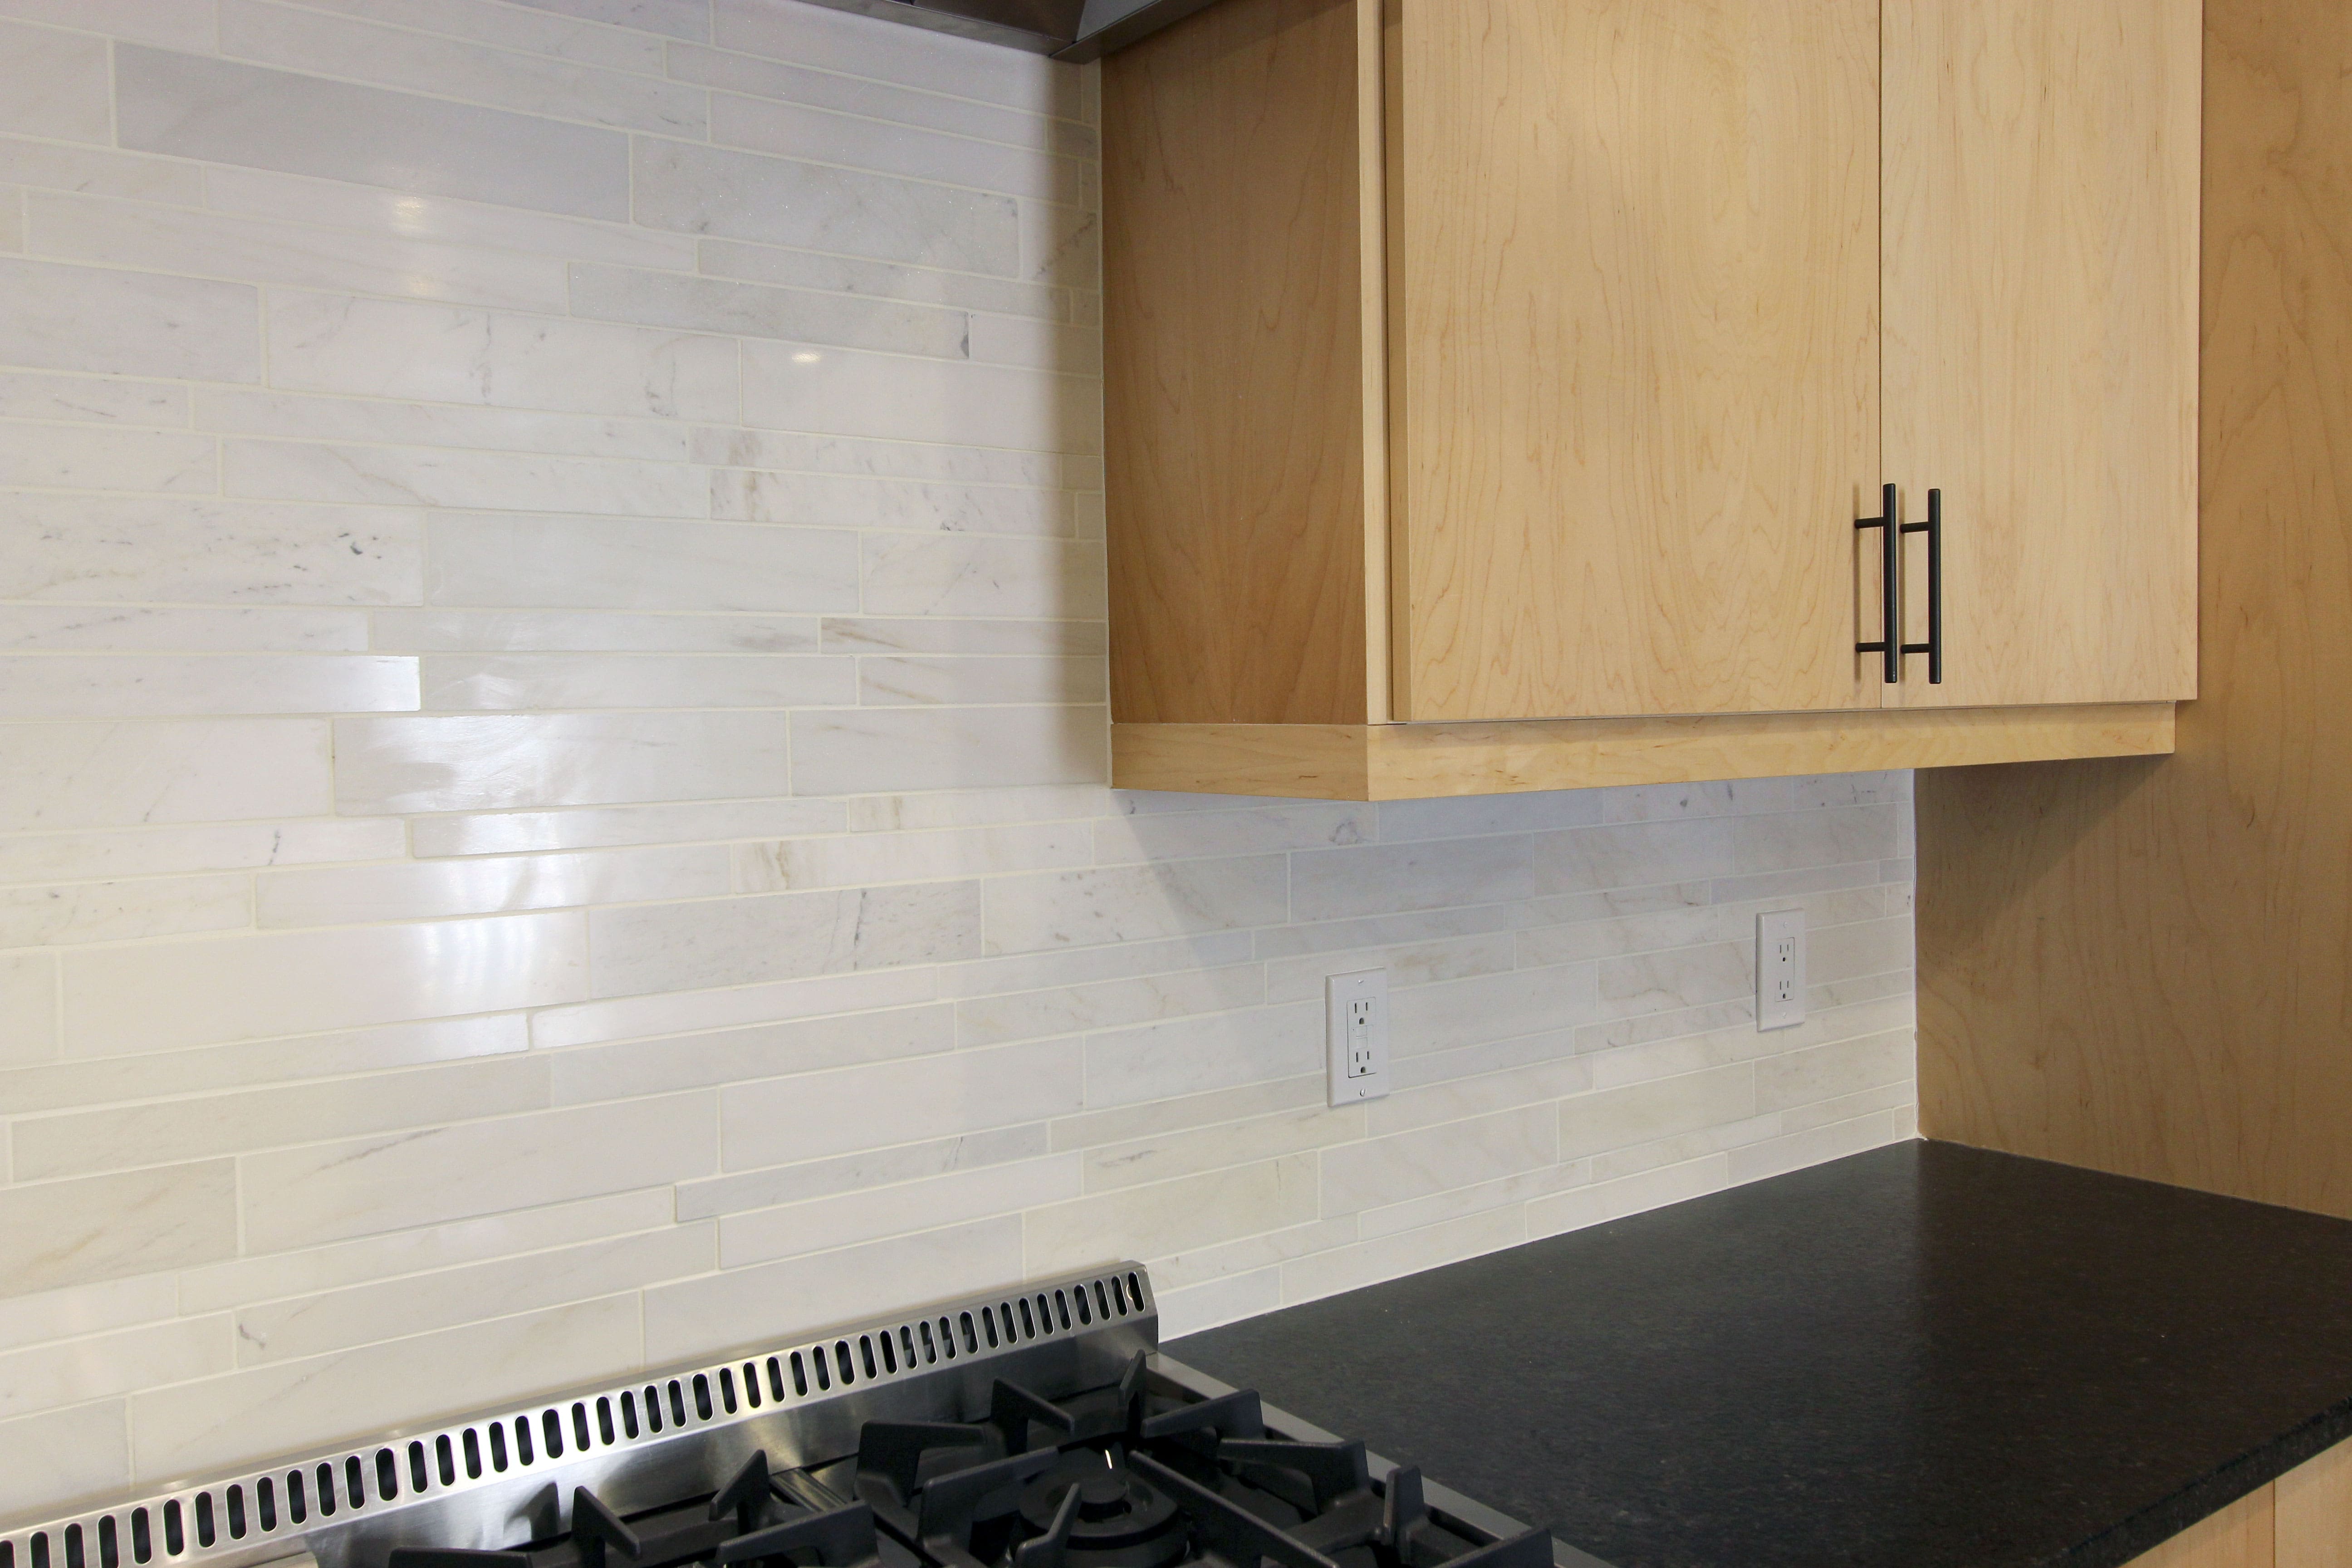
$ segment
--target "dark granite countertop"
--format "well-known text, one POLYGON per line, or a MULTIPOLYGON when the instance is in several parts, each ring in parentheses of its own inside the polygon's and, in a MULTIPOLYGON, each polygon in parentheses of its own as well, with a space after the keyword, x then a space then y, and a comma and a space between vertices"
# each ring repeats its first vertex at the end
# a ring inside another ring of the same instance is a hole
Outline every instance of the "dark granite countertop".
POLYGON ((1947 1144, 1913 1142, 1187 1337, 1164 1347, 1174 1357, 1384 1454, 1622 1568, 1770 1568, 1782 1564, 1949 1568, 2117 1565, 2352 1433, 2352 1223, 1947 1144))

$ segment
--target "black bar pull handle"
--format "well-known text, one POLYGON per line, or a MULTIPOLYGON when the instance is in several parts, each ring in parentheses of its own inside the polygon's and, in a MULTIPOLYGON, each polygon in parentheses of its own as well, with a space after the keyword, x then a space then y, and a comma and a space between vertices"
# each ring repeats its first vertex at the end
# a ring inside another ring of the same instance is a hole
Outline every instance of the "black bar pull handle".
POLYGON ((1897 683, 1900 676, 1900 658, 1898 600, 1900 571, 1896 486, 1891 482, 1883 487, 1881 517, 1856 520, 1856 530, 1881 529, 1882 635, 1879 640, 1855 643, 1855 652, 1882 654, 1885 683, 1897 683))
POLYGON ((1900 525, 1900 533, 1924 532, 1927 535, 1928 636, 1927 642, 1900 644, 1901 655, 1925 653, 1929 658, 1929 684, 1941 684, 1943 674, 1943 595, 1942 591, 1943 527, 1941 490, 1932 488, 1927 493, 1927 519, 1925 522, 1900 525))

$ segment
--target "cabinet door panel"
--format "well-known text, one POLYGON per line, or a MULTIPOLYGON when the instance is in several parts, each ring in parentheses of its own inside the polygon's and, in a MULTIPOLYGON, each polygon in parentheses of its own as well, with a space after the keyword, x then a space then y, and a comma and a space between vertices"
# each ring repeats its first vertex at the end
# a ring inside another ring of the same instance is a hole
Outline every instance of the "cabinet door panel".
POLYGON ((1390 352, 1398 715, 1417 721, 1714 713, 1877 707, 1881 678, 1852 646, 1879 626, 1874 547, 1852 523, 1878 510, 1878 0, 1390 0, 1390 352))
MULTIPOLYGON (((1930 686, 1926 658, 1907 658, 1892 703, 1960 706, 2182 699, 2195 695, 2200 5, 2197 0, 1890 0, 1884 9, 1885 474, 1903 487, 1906 518, 1923 521, 1930 487, 1944 493, 1944 682, 1930 686)), ((1928 637, 1925 540, 1908 539, 1904 613, 1911 642, 1928 637)))

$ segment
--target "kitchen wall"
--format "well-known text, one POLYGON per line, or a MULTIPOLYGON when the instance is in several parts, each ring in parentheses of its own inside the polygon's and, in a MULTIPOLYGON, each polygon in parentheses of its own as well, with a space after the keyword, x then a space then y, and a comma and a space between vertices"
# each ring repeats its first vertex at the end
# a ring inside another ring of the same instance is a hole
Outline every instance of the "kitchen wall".
POLYGON ((1907 774, 1360 806, 1119 795, 1107 776, 1093 73, 780 0, 0 0, 0 1514, 12 1514, 1121 1254, 1150 1261, 1171 1328, 1200 1327, 1907 1136, 1913 1115, 1907 774), (1343 1112, 1322 1108, 1320 978, 1376 964, 1392 975, 1398 1092, 1343 1112), (1797 904, 1811 917, 1812 1021, 1759 1036, 1748 1001, 1753 913, 1797 904))

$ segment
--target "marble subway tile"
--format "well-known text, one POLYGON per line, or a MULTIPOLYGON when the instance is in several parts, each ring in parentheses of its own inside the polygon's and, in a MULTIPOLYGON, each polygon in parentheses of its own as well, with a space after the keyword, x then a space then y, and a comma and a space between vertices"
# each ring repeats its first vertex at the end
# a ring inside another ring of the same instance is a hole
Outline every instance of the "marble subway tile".
POLYGON ((883 1142, 903 1142, 1023 1124, 1079 1108, 1083 1063, 1076 1041, 1059 1041, 953 1053, 731 1085, 720 1090, 721 1150, 726 1171, 734 1172, 844 1152, 883 1142), (875 1106, 890 1108, 879 1125, 869 1118, 875 1106))
POLYGON ((1072 300, 1065 289, 1024 281, 731 240, 706 238, 697 244, 698 271, 708 277, 946 307, 1059 321, 1069 317, 1072 300))
POLYGON ((963 312, 893 301, 845 298, 837 294, 574 262, 569 270, 572 313, 588 319, 956 359, 968 356, 969 321, 963 312))
POLYGON ((35 192, 27 201, 30 247, 35 254, 68 259, 212 276, 243 281, 401 295, 528 310, 562 310, 565 297, 562 263, 522 255, 186 211, 114 200, 35 192))
POLYGON ((1528 1238, 1524 1206, 1516 1205, 1476 1213, 1418 1228, 1327 1249, 1282 1265, 1282 1299, 1285 1305, 1302 1303, 1375 1282, 1418 1272, 1519 1244, 1528 1238))
POLYGON ((1085 1185, 1089 1193, 1111 1191, 1265 1161, 1312 1150, 1355 1143, 1366 1135, 1365 1109, 1360 1105, 1336 1109, 1315 1104, 1223 1124, 1178 1130, 1154 1136, 1084 1150, 1085 1185))
POLYGON ((1043 148, 1018 148, 899 123, 878 122, 870 116, 841 114, 803 104, 721 92, 710 102, 710 140, 719 144, 975 190, 1075 204, 1087 200, 1088 166, 1076 160, 1060 157, 1043 148))
POLYGON ((212 500, 79 496, 0 497, 0 593, 17 600, 237 605, 257 604, 365 605, 421 603, 423 596, 423 513, 403 509, 314 507, 212 500))
POLYGON ((815 612, 854 606, 858 595, 857 537, 847 531, 765 528, 729 523, 648 523, 582 518, 509 518, 443 515, 430 524, 432 570, 426 594, 434 605, 721 612, 815 612))
POLYGON ((646 848, 267 871, 257 880, 257 922, 265 929, 364 923, 723 895, 730 890, 729 856, 723 846, 646 848))
POLYGON ((116 1398, 0 1422, 0 1464, 23 1499, 40 1499, 51 1512, 62 1513, 114 1498, 129 1489, 128 1421, 123 1399, 116 1398))
POLYGON ((34 654, 0 656, 0 719, 179 715, 415 711, 418 703, 417 660, 394 657, 325 655, 226 654, 195 656, 34 654))
POLYGON ((188 423, 188 396, 185 389, 173 384, 105 377, 0 372, 0 418, 78 422, 118 427, 184 428, 188 423))
POLYGON ((331 813, 328 726, 313 720, 223 719, 12 724, 6 747, 0 750, 0 819, 23 830, 54 830, 322 816, 331 813))
MULTIPOLYGON (((631 1042, 695 1031, 723 1031, 732 1026, 903 1008, 939 998, 938 970, 926 965, 832 973, 750 985, 648 994, 541 1010, 531 1016, 532 1044, 541 1049, 613 1042, 631 1042)), ((572 1068, 563 1068, 559 1076, 572 1082, 572 1068)), ((908 1015, 900 1022, 929 1023, 908 1015)), ((679 1044, 681 1053, 699 1049, 679 1044)))
POLYGON ((0 423, 0 484, 30 488, 122 490, 211 496, 219 490, 217 443, 208 437, 152 430, 111 429, 69 425, 0 423))
POLYGON ((739 400, 737 344, 724 338, 425 303, 273 289, 268 329, 269 377, 274 386, 298 390, 607 416, 647 416, 702 420, 734 417, 739 400))
POLYGON ((0 259, 0 362, 15 366, 240 383, 259 383, 258 290, 247 285, 41 261, 0 259))
POLYGON ((225 1317, 208 1316, 148 1325, 94 1335, 64 1343, 0 1354, 0 1419, 77 1405, 154 1384, 226 1370, 232 1360, 232 1325, 225 1317))
POLYGON ((103 143, 110 141, 107 45, 104 38, 0 20, 0 130, 69 141, 103 143))
POLYGON ((190 5, 189 0, 0 0, 0 11, 9 16, 173 47, 202 52, 213 47, 212 6, 201 0, 190 5))
POLYGON ((203 58, 125 44, 115 47, 118 139, 126 148, 590 217, 625 219, 629 216, 626 136, 622 132, 223 60, 203 58))
POLYGON ((1078 119, 1080 70, 1066 65, 960 38, 943 38, 939 47, 918 50, 894 47, 892 39, 836 13, 811 9, 789 0, 714 0, 711 39, 720 48, 1013 108, 1029 113, 1078 119))
POLYGON ((694 460, 712 466, 852 476, 894 478, 956 483, 1008 485, 1046 488, 1085 487, 1072 475, 1073 466, 1099 461, 1051 451, 993 448, 952 436, 943 444, 926 444, 790 430, 706 427, 694 431, 694 460))
POLYGON ((793 714, 793 789, 799 794, 824 795, 1102 781, 1108 770, 1108 712, 1101 707, 1000 707, 996 708, 910 708, 816 710, 793 714))
POLYGON ((1793 1171, 1916 1136, 1916 1113, 1908 1109, 1888 1110, 1759 1142, 1727 1151, 1725 1157, 1729 1184, 1738 1184, 1793 1171))
POLYGON ((1032 1276, 1090 1266, 1133 1252, 1140 1239, 1155 1253, 1178 1251, 1305 1223, 1317 1217, 1317 1155, 1308 1152, 1089 1196, 1032 1210, 1024 1215, 1024 1267, 1032 1276))
POLYGON ((556 709, 744 708, 763 709, 850 703, 857 700, 852 662, 842 658, 527 654, 428 658, 424 666, 424 707, 438 710, 526 711, 556 709))
POLYGON ((1318 920, 1689 880, 1729 872, 1734 858, 1732 820, 1691 823, 1625 825, 1396 845, 1384 844, 1300 853, 1293 860, 1297 918, 1318 920))
POLYGON ((1297 957, 1274 957, 1266 963, 1268 1000, 1302 1000, 1323 995, 1325 976, 1369 968, 1384 969, 1393 990, 1506 972, 1514 967, 1517 954, 1512 932, 1488 932, 1390 946, 1337 950, 1297 957))
POLYGON ((868 706, 951 706, 990 701, 1048 705, 1098 704, 1108 701, 1107 667, 1099 658, 1009 657, 941 657, 867 658, 858 660, 858 701, 868 706))
POLYGON ((1080 289, 1093 289, 1101 287, 1100 218, 1093 205, 1057 205, 1037 200, 1024 200, 1019 214, 1021 264, 1016 277, 1034 283, 1063 285, 1080 289))
POLYGON ((320 1357, 283 1363, 144 1390, 131 1398, 134 1475, 142 1484, 199 1471, 225 1470, 266 1453, 318 1447, 334 1440, 373 1434, 393 1424, 415 1425, 633 1369, 642 1363, 641 1322, 634 1296, 615 1297, 501 1318, 320 1357))
POLYGON ((1068 491, 993 485, 982 486, 841 476, 724 470, 712 474, 712 515, 747 521, 865 527, 961 533, 1008 533, 1070 537, 1076 532, 1078 497, 1068 491))
POLYGON ((632 169, 635 221, 649 227, 1000 276, 1012 276, 1018 262, 1015 204, 1010 196, 723 148, 643 138, 635 141, 632 169))
POLYGON ((373 445, 391 445, 679 462, 688 458, 688 432, 673 422, 651 418, 606 418, 569 414, 259 392, 202 392, 196 401, 194 418, 198 428, 236 435, 373 445))
POLYGON ((943 1005, 931 1005, 869 1011, 833 1017, 794 1020, 560 1051, 552 1054, 555 1100, 563 1104, 624 1100, 656 1092, 800 1074, 866 1062, 937 1054, 953 1047, 950 1010, 943 1005))
POLYGON ((1281 1303, 1279 1268, 1269 1266, 1251 1271, 1218 1277, 1192 1285, 1157 1289, 1154 1299, 1163 1334, 1172 1339, 1276 1310, 1281 1303))
POLYGON ((1322 1005, 1319 1001, 1179 1019, 1091 1035, 1086 1040, 1087 1106, 1092 1110, 1275 1082, 1323 1071, 1322 1005))
POLYGON ((668 71, 675 79, 740 94, 1002 144, 1006 148, 1085 157, 1094 151, 1095 140, 1088 127, 1030 110, 893 85, 871 78, 725 50, 683 46, 668 50, 668 71))
POLYGON ((813 654, 819 648, 819 622, 814 618, 751 614, 641 614, 554 610, 518 611, 436 609, 378 614, 372 620, 372 642, 378 651, 428 653, 605 653, 813 654))
POLYGON ((188 205, 197 205, 202 199, 202 172, 193 164, 100 149, 70 146, 0 135, 0 183, 44 190, 60 190, 188 205))
POLYGON ((55 959, 45 953, 0 953, 0 1069, 48 1060, 58 1053, 58 984, 55 959))
POLYGON ((1694 1160, 1539 1198, 1526 1205, 1526 1224, 1530 1239, 1582 1228, 1719 1191, 1731 1184, 1726 1154, 1713 1153, 1694 1160))
POLYGON ((708 0, 515 0, 520 5, 575 18, 625 27, 692 42, 710 42, 711 25, 708 0))
POLYGON ((1108 612, 1103 548, 1091 543, 982 536, 875 533, 865 540, 864 608, 869 615, 1017 616, 1045 619, 1100 617, 1108 612))
POLYGON ((827 651, 984 657, 1046 656, 1099 660, 1108 649, 1107 626, 1100 620, 955 619, 916 616, 873 617, 829 616, 823 620, 823 643, 827 651))
POLYGON ((1733 824, 1736 873, 1754 873, 1880 859, 1896 854, 1897 807, 1892 804, 1738 817, 1733 824))
POLYGON ((1758 1111, 1784 1110, 1910 1079, 1916 1070, 1916 1050, 1913 1032, 1907 1028, 1818 1046, 1762 1060, 1755 1066, 1758 1111))
POLYGON ((289 69, 351 79, 555 119, 700 139, 708 130, 707 94, 696 88, 636 72, 611 72, 577 58, 558 60, 268 3, 264 0, 218 0, 220 53, 289 69))
MULTIPOLYGON (((68 945, 248 929, 251 924, 251 880, 240 875, 0 889, 0 948, 68 945)), ((19 1141, 17 1173, 25 1174, 19 1141)))
POLYGON ((957 1002, 957 1043, 969 1046, 1072 1034, 1192 1015, 1255 1007, 1265 1001, 1264 971, 1256 964, 1243 964, 1055 986, 1049 989, 971 997, 957 1002))
POLYGON ((1169 862, 992 879, 987 885, 987 942, 990 954, 1015 953, 1280 923, 1286 917, 1287 885, 1286 858, 1277 855, 1169 862))
POLYGON ((771 800, 445 816, 417 821, 412 828, 413 852, 420 857, 462 856, 764 838, 785 835, 839 831, 843 825, 843 807, 835 802, 771 800))
POLYGON ((775 1206, 842 1193, 1034 1158, 1049 1152, 1045 1123, 1032 1123, 1023 1126, 892 1146, 679 1184, 677 1191, 677 1218, 690 1220, 775 1206))
POLYGON ((1736 1063, 1694 1074, 1603 1089, 1561 1101, 1558 1109, 1560 1157, 1565 1158, 1601 1152, 1752 1115, 1756 1112, 1755 1071, 1751 1064, 1736 1063))
POLYGON ((69 1180, 0 1186, 0 1296, 10 1296, 205 1263, 234 1255, 238 1246, 235 1163, 225 1159, 69 1180))
POLYGON ((1183 971, 1229 966, 1250 961, 1251 939, 1246 931, 1214 932, 1072 949, 1049 949, 1019 955, 993 957, 951 966, 940 973, 940 994, 958 997, 975 997, 1110 980, 1150 976, 1183 971))
POLYGON ((872 833, 779 840, 734 846, 733 854, 736 891, 755 892, 929 879, 1034 870, 1044 867, 1082 865, 1087 860, 1086 835, 1081 824, 1040 823, 901 833, 872 833))
POLYGON ((785 792, 788 716, 761 711, 602 713, 340 719, 335 722, 337 808, 351 815, 466 811, 736 798, 785 792))
POLYGON ((1100 376, 1103 369, 1103 337, 1098 326, 1060 323, 1023 315, 974 314, 968 339, 970 358, 976 362, 1038 369, 1068 375, 1100 376))
POLYGON ((600 68, 659 75, 663 70, 664 42, 656 36, 523 10, 492 0, 309 0, 310 9, 333 11, 422 31, 445 35, 600 68))
POLYGON ((879 1238, 991 1218, 1078 1196, 1080 1173, 1075 1155, 1048 1156, 805 1201, 789 1205, 730 1215, 719 1222, 719 1264, 729 1268, 837 1248, 879 1238))
POLYGON ((368 650, 369 634, 367 616, 356 610, 160 608, 115 605, 60 606, 0 605, 0 649, 12 652, 152 653, 357 653, 368 650))
POLYGON ((585 989, 584 920, 572 912, 206 938, 135 947, 75 950, 63 957, 65 1038, 70 1056, 100 1056, 493 1011, 578 1000, 585 989))
POLYGON ((420 1131, 371 1136, 247 1156, 240 1161, 245 1246, 253 1252, 283 1249, 596 1195, 621 1193, 710 1174, 717 1169, 717 1118, 708 1091, 458 1122, 420 1131))
POLYGON ((596 910, 590 914, 593 996, 610 997, 772 981, 846 971, 977 956, 979 949, 980 898, 978 883, 945 881, 596 910))
POLYGON ((645 1355, 649 1364, 704 1359, 732 1348, 760 1346, 824 1325, 902 1310, 908 1305, 908 1282, 920 1279, 924 1293, 943 1298, 1017 1283, 1022 1276, 1021 1219, 1004 1215, 789 1259, 715 1273, 696 1280, 656 1286, 644 1292, 645 1355))
POLYGON ((1378 809, 1379 837, 1383 844, 1549 830, 1598 825, 1601 821, 1607 791, 1556 791, 1487 796, 1447 797, 1381 803, 1378 809))
POLYGON ((1243 810, 1149 814, 1124 813, 1097 823, 1095 834, 1096 859, 1107 864, 1246 854, 1352 845, 1370 840, 1375 831, 1374 807, 1352 803, 1306 803, 1260 805, 1243 810))
POLYGON ((231 439, 224 451, 224 487, 229 495, 289 500, 669 517, 698 517, 708 510, 707 484, 698 472, 680 465, 415 448, 231 439))
POLYGON ((951 361, 894 358, 851 349, 800 347, 752 339, 743 343, 743 420, 751 426, 816 434, 1080 453, 1097 452, 1101 444, 1098 382, 1030 369, 951 361))
POLYGON ((383 859, 404 853, 403 824, 389 819, 327 820, 147 828, 93 833, 64 833, 0 837, 0 885, 57 882, 245 869, 320 861, 383 859))
POLYGON ((1018 786, 940 793, 865 796, 847 803, 849 826, 853 831, 902 831, 952 826, 1059 820, 1094 816, 1103 810, 1110 793, 1099 784, 1018 786))
POLYGON ((1327 1150, 1321 1155, 1321 1214, 1335 1215, 1402 1202, 1451 1189, 1466 1187, 1550 1165, 1560 1156, 1556 1110, 1549 1104, 1537 1103, 1469 1120, 1428 1126, 1327 1150))

